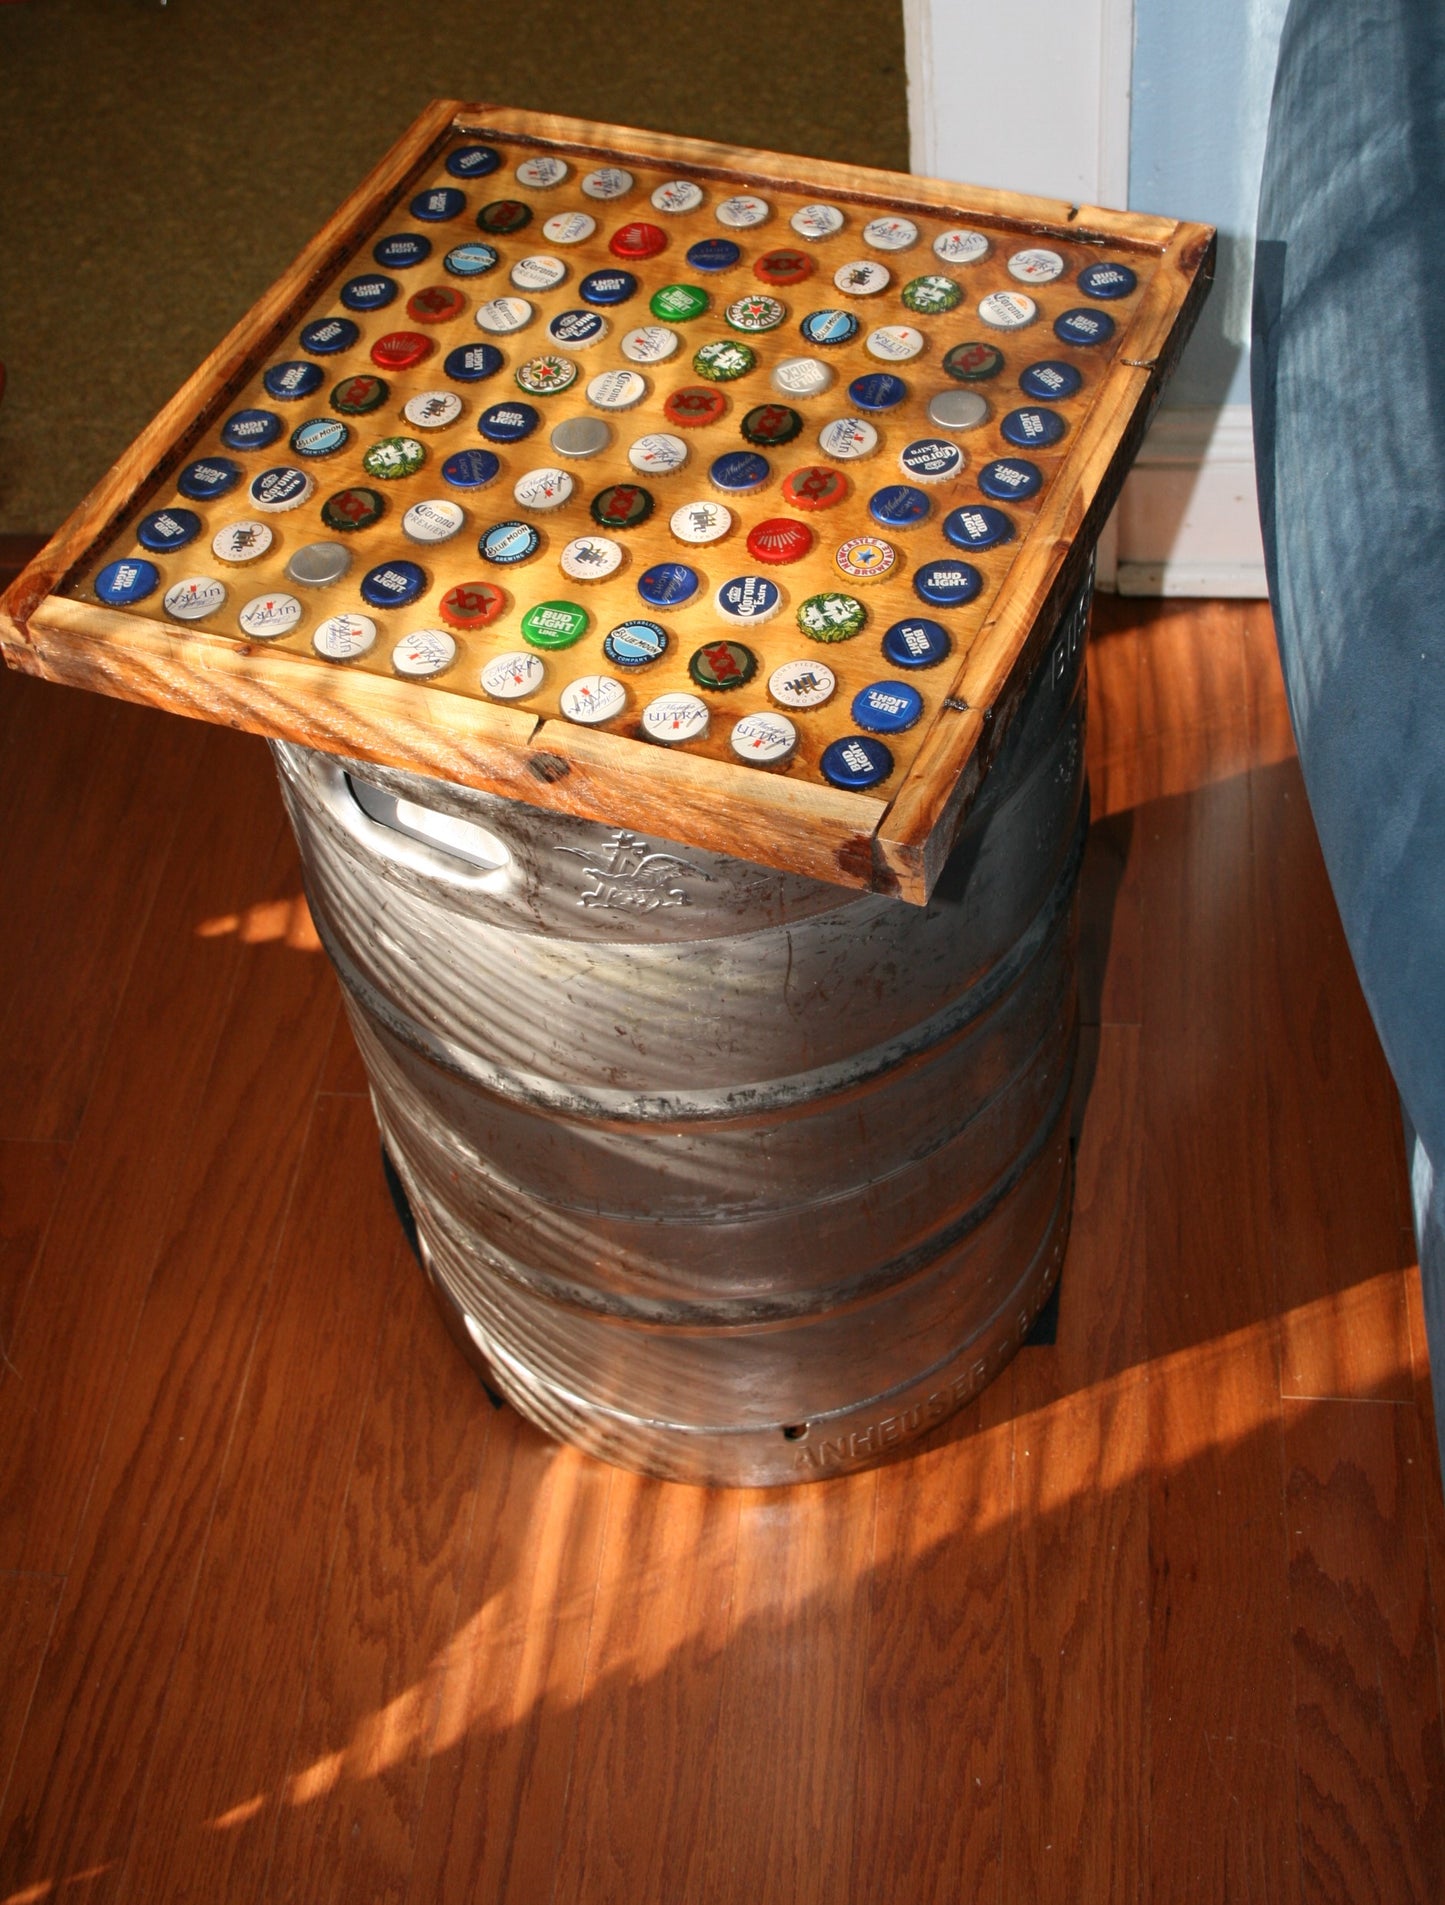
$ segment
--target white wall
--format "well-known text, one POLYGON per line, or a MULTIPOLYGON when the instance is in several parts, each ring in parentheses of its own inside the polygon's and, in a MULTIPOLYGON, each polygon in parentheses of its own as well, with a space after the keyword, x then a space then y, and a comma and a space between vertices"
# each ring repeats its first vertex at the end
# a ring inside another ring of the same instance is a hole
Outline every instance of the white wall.
MULTIPOLYGON (((1254 488, 1247 354, 1254 215, 1279 31, 1286 0, 904 0, 912 169, 937 176, 1202 220, 1220 227, 1220 264, 1215 289, 1116 512, 1118 587, 1132 593, 1264 595, 1265 585, 1254 488)), ((1113 573, 1106 549, 1100 575, 1113 573)))

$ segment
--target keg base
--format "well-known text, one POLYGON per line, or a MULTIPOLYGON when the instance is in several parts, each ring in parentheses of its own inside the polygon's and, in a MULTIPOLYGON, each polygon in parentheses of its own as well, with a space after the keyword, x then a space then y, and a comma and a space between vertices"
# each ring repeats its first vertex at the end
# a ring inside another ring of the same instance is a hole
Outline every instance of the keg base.
POLYGON ((450 1333, 495 1401, 495 1390, 542 1431, 608 1462, 662 1479, 707 1486, 777 1487, 822 1480, 876 1464, 906 1450, 969 1403, 997 1377, 1027 1340, 1057 1285, 1070 1228, 1073 1191, 1073 1152, 1066 1146, 1067 1160, 1056 1203, 1041 1243, 1006 1300, 985 1328, 935 1366, 885 1393, 803 1423, 709 1429, 645 1419, 576 1396, 517 1362, 456 1300, 431 1266, 424 1235, 419 1239, 421 1263, 450 1333))

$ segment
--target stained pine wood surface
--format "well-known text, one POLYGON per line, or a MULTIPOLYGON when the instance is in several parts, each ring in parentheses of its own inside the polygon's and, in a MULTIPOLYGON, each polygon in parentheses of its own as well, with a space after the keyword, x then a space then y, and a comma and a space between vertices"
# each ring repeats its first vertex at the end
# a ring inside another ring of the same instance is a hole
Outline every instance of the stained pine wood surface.
POLYGON ((459 1901, 872 1905, 877 1901, 1433 1901, 1445 1898, 1445 1768, 1440 1689, 1445 1530, 1393 1096, 1341 939, 1294 760, 1266 613, 1255 605, 1101 605, 1091 658, 1094 827, 1085 879, 1085 1053, 1078 1205, 1053 1346, 1030 1347, 967 1414, 898 1465, 785 1493, 704 1492, 648 1482, 557 1448, 485 1400, 442 1329, 390 1213, 363 1083, 309 922, 264 749, 250 738, 14 676, 0 678, 0 940, 10 981, 0 1012, 0 1901, 459 1901))

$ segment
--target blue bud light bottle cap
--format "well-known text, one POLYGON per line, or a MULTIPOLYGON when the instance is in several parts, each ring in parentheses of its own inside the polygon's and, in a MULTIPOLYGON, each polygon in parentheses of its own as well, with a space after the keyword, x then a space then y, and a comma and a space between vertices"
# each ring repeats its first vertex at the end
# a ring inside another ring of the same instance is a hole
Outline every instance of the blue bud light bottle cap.
POLYGON ((100 601, 110 606, 129 606, 152 594, 159 587, 160 575, 156 565, 143 558, 132 557, 111 562, 101 569, 95 580, 95 592, 100 601))
POLYGON ((928 562, 914 574, 913 587, 920 598, 930 606, 949 608, 964 606, 978 596, 982 589, 982 578, 979 572, 968 563, 947 559, 928 562))
POLYGON ((1024 449, 1048 448, 1057 444, 1065 435, 1066 427, 1064 419, 1052 410, 1040 407, 1022 407, 1006 414, 1000 423, 1000 432, 1006 442, 1024 449))
POLYGON ((479 432, 491 441, 507 444, 519 442, 533 433, 540 425, 540 413, 532 406, 519 402, 503 402, 484 410, 478 421, 479 432))
POLYGON ((315 355, 326 356, 338 354, 352 348, 360 338, 360 329, 352 319, 332 316, 313 321, 303 326, 298 339, 301 348, 315 355))
POLYGON ((605 268, 586 274, 579 282, 578 291, 584 301, 593 305, 610 308, 622 304, 637 294, 638 280, 633 273, 619 269, 605 268))
POLYGON ((347 309, 365 312, 384 308, 392 303, 399 294, 400 288, 396 280, 378 272, 353 278, 343 285, 339 294, 340 300, 347 309))
POLYGON ((1043 483, 1043 473, 1037 466, 1022 458, 1002 458, 983 465, 978 474, 978 486, 984 495, 996 501, 1026 501, 1039 493, 1043 483))
POLYGON ((1078 275, 1077 283, 1086 296, 1102 300, 1113 300, 1128 297, 1137 287, 1137 276, 1131 268, 1120 263, 1100 262, 1084 267, 1078 275))
POLYGON ((1115 328, 1114 320, 1109 314, 1085 307, 1073 309, 1062 314, 1056 319, 1053 327, 1055 335, 1065 343, 1082 347, 1094 346, 1106 342, 1113 336, 1115 328))
POLYGON ((1012 522, 1002 511, 986 504, 968 504, 951 511, 945 518, 942 525, 944 537, 956 547, 972 551, 989 549, 1012 540, 1015 532, 1012 522))
POLYGON ((841 736, 824 749, 819 762, 821 773, 833 786, 852 791, 863 791, 879 784, 890 776, 894 767, 893 756, 885 744, 872 736, 858 734, 841 736))
POLYGON ((216 457, 198 459, 185 466, 179 474, 176 484, 181 493, 192 500, 212 501, 229 492, 240 481, 242 473, 240 466, 227 458, 216 457))
POLYGON ((229 448, 242 451, 252 451, 266 448, 282 434, 282 420, 273 413, 259 409, 244 409, 234 413, 226 421, 221 430, 221 440, 229 448))
POLYGON ((432 240, 423 234, 402 232, 389 235, 373 245, 372 256, 376 263, 386 269, 407 269, 425 262, 432 252, 432 240))
POLYGON ((154 553, 170 553, 187 545, 199 535, 202 527, 202 520, 195 512, 179 507, 172 507, 154 512, 146 516, 137 527, 136 536, 142 547, 154 553))
POLYGON ((263 373, 262 381, 267 394, 277 401, 297 400, 313 394, 323 382, 324 374, 320 366, 305 360, 291 360, 270 366, 263 373))
POLYGON ((900 733, 915 725, 923 712, 923 696, 910 683, 896 681, 879 681, 867 685, 855 695, 851 705, 851 717, 859 727, 871 733, 900 733))
POLYGON ((1083 384, 1082 375, 1076 366, 1062 360, 1043 360, 1028 366, 1020 375, 1019 384, 1022 393, 1038 401, 1063 401, 1076 394, 1083 384))
POLYGON ((881 648, 884 658, 896 666, 907 668, 924 668, 933 666, 945 659, 952 650, 952 640, 941 624, 928 618, 912 617, 892 624, 882 637, 881 648))
POLYGON ((367 605, 382 609, 407 606, 418 598, 426 587, 426 574, 419 564, 405 559, 394 559, 369 570, 361 581, 360 592, 367 605))
POLYGON ((448 155, 445 161, 445 169, 452 176, 463 180, 484 178, 497 170, 501 164, 501 156, 497 150, 485 144, 467 144, 454 149, 448 155))
POLYGON ((488 343, 477 343, 455 347, 443 361, 443 374, 454 381, 469 383, 481 381, 494 375, 501 370, 505 361, 503 354, 496 346, 488 343))
POLYGON ((459 188, 442 186, 427 189, 413 198, 409 208, 411 216, 425 222, 444 222, 459 216, 466 206, 466 196, 459 188))

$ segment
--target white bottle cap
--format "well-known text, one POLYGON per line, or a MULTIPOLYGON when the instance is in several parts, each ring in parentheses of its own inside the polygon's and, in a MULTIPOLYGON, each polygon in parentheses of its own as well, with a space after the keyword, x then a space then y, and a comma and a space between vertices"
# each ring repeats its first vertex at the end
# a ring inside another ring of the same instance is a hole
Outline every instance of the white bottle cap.
POLYGON ((879 435, 874 425, 864 419, 853 417, 843 417, 832 421, 821 430, 818 439, 820 446, 829 457, 839 460, 852 460, 868 456, 878 447, 879 435))
POLYGON ((461 530, 465 522, 465 516, 461 506, 451 499, 423 499, 410 506, 402 517, 402 531, 412 541, 428 544, 438 544, 449 540, 461 530))
POLYGON ((561 552, 559 563, 562 572, 571 579, 586 582, 603 580, 615 573, 622 564, 624 552, 618 541, 598 535, 587 535, 570 541, 561 552))
POLYGON ((487 695, 500 700, 522 699, 536 692, 544 683, 546 671, 542 659, 532 652, 514 651, 497 655, 488 662, 481 672, 481 684, 487 695))
POLYGON ((212 553, 221 561, 231 565, 243 565, 263 557, 270 549, 274 540, 274 532, 268 523, 254 520, 243 520, 226 525, 216 533, 211 542, 212 553))
POLYGON ((630 370, 610 370, 592 378, 586 386, 587 400, 597 408, 607 411, 622 411, 634 407, 647 393, 647 382, 638 372, 630 370))
POLYGON ((590 675, 574 679, 563 688, 559 700, 560 709, 566 718, 583 725, 596 725, 613 718, 623 710, 627 699, 626 690, 621 682, 607 675, 590 675))
POLYGON ((455 392, 446 390, 431 390, 414 393, 407 401, 403 410, 404 418, 416 428, 435 429, 449 426, 461 416, 463 409, 462 399, 455 392))
POLYGON ((815 357, 795 357, 780 361, 770 372, 770 382, 780 394, 801 398, 819 396, 831 386, 834 374, 830 366, 815 357))
POLYGON ((587 173, 581 180, 581 189, 585 195, 595 200, 606 201, 624 196, 634 185, 633 175, 620 167, 605 167, 587 173))
POLYGON ((1034 300, 1022 293, 1004 290, 983 297, 978 306, 978 315, 986 323, 995 328, 1010 330, 1022 328, 1036 319, 1038 308, 1034 300))
POLYGON ((838 207, 820 203, 802 207, 793 214, 790 220, 791 227, 798 235, 812 243, 834 235, 842 229, 845 222, 844 214, 838 207))
POLYGON ((505 335, 518 331, 531 321, 535 309, 528 300, 518 297, 501 297, 484 302, 476 312, 476 322, 479 328, 494 335, 505 335))
MULTIPOLYGON (((547 220, 542 227, 543 236, 551 243, 572 244, 582 242, 594 234, 598 222, 589 214, 579 210, 555 215, 547 220)), ((586 186, 585 179, 582 186, 585 192, 586 186)))
POLYGON ((983 232, 965 228, 954 228, 939 234, 933 242, 933 250, 938 257, 948 263, 959 265, 977 262, 987 255, 991 242, 983 232))
POLYGON ((826 664, 810 659, 786 662, 773 671, 768 680, 768 693, 775 700, 793 709, 811 709, 824 705, 836 691, 836 675, 826 664))
POLYGON ((328 660, 348 661, 367 654, 374 645, 377 633, 376 623, 368 616, 356 613, 343 613, 332 617, 321 623, 313 633, 312 641, 316 652, 328 660))
POLYGON ((176 619, 184 621, 197 621, 213 613, 225 604, 228 592, 219 580, 204 576, 193 576, 178 581, 165 594, 163 602, 166 612, 176 619))
POLYGON ((266 640, 274 639, 289 632, 299 623, 302 615, 302 605, 296 597, 287 593, 278 593, 271 595, 261 595, 251 599, 240 611, 238 619, 243 632, 254 638, 266 640))
POLYGON ((427 679, 440 674, 453 665, 457 655, 457 642, 451 634, 442 629, 421 629, 403 638, 392 651, 391 662, 395 671, 406 678, 427 679))
POLYGON ((769 712, 756 712, 745 715, 735 723, 730 738, 731 751, 742 761, 755 766, 774 766, 789 758, 797 748, 798 732, 793 722, 783 715, 769 712))
POLYGON ((665 746, 701 739, 707 732, 709 717, 707 705, 697 696, 683 692, 670 692, 651 701, 642 711, 641 724, 646 737, 665 746))
POLYGON ((658 186, 651 195, 651 203, 657 210, 670 214, 684 214, 695 210, 703 203, 704 195, 700 186, 693 182, 680 180, 667 182, 658 186))
POLYGON ((515 484, 513 494, 518 504, 533 511, 542 512, 558 508, 569 500, 575 488, 574 480, 569 472, 557 468, 542 468, 525 473, 515 484))
POLYGON ((509 275, 511 283, 520 290, 538 292, 553 289, 564 281, 568 268, 560 258, 545 254, 532 254, 517 261, 512 267, 509 275))
POLYGON ((674 355, 680 344, 679 334, 666 326, 650 325, 629 330, 620 341, 621 352, 632 361, 639 363, 656 363, 664 361, 674 355))
POLYGON ((732 514, 726 506, 710 499, 703 499, 684 504, 672 513, 669 524, 672 535, 683 543, 698 546, 714 543, 727 535, 732 526, 732 514))
POLYGON ((1059 277, 1065 269, 1065 261, 1058 252, 1045 248, 1027 248, 1012 254, 1006 263, 1010 275, 1020 282, 1042 284, 1050 282, 1059 277))
POLYGON ((644 475, 668 474, 679 470, 687 460, 688 448, 682 438, 669 433, 652 433, 638 439, 629 447, 628 460, 633 469, 644 475))
POLYGON ((851 296, 871 296, 883 291, 891 282, 891 274, 885 266, 875 260, 854 260, 835 270, 833 281, 839 291, 851 296))
POLYGON ((721 201, 715 208, 715 215, 719 224, 732 229, 746 229, 765 223, 771 214, 771 208, 767 201, 757 196, 744 194, 730 197, 721 201))
POLYGON ((920 330, 904 324, 879 327, 870 332, 865 341, 865 348, 872 357, 887 362, 903 362, 918 356, 924 348, 926 339, 920 330))
POLYGON ((877 249, 892 252, 907 249, 917 242, 919 235, 918 227, 913 221, 904 217, 890 215, 878 217, 865 225, 862 234, 866 243, 877 249))
POLYGON ((562 160, 549 156, 539 156, 522 161, 516 168, 515 175, 519 183, 532 189, 548 189, 562 182, 568 176, 569 168, 562 160))

